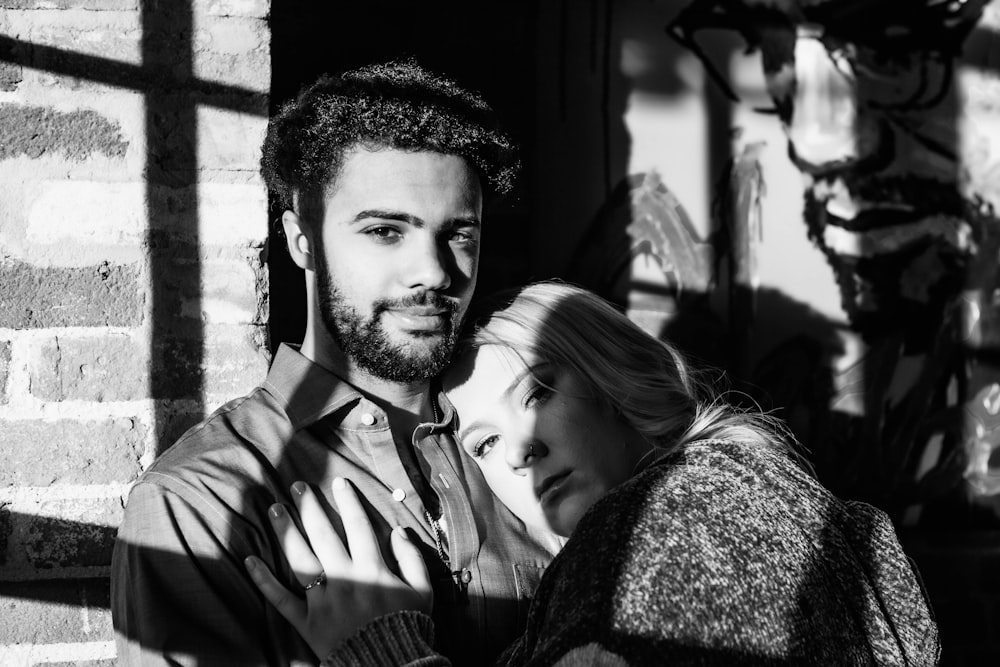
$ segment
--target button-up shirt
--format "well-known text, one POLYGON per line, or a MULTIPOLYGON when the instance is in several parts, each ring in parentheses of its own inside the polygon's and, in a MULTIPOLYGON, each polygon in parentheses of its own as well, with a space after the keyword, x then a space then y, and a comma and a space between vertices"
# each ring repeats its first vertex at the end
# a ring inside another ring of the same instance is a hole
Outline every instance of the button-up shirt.
POLYGON ((413 453, 400 456, 385 412, 355 388, 287 346, 280 347, 265 382, 247 396, 227 403, 161 455, 132 488, 114 551, 112 567, 112 610, 121 664, 259 665, 315 664, 318 660, 289 624, 262 598, 243 567, 244 557, 258 555, 288 585, 295 581, 265 514, 272 503, 281 501, 295 514, 288 487, 298 479, 310 484, 343 537, 342 527, 332 506, 330 486, 334 477, 346 477, 359 491, 385 554, 391 529, 398 524, 421 542, 434 589, 434 611, 440 650, 461 665, 487 664, 522 631, 528 605, 538 579, 560 543, 550 536, 533 535, 494 498, 474 463, 462 455, 450 431, 455 412, 442 393, 436 396, 443 415, 438 423, 421 424, 412 435, 413 453))

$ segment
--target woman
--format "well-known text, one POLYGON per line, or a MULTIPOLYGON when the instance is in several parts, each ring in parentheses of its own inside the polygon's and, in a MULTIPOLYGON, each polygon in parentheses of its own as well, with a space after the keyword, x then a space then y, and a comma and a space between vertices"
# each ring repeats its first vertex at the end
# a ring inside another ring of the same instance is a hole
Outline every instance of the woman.
MULTIPOLYGON (((764 415, 739 410, 722 401, 673 348, 649 336, 607 303, 583 290, 559 284, 539 284, 525 288, 477 328, 443 379, 446 393, 459 414, 456 430, 464 450, 477 462, 495 494, 528 525, 572 537, 547 570, 533 600, 525 634, 503 656, 503 664, 936 664, 940 650, 937 630, 919 582, 886 516, 870 505, 838 501, 802 466, 781 423, 764 415)), ((303 602, 250 558, 251 577, 328 664, 448 664, 432 651, 433 627, 423 611, 429 608, 429 585, 417 553, 399 530, 392 541, 402 579, 383 564, 354 492, 341 480, 333 492, 348 532, 350 558, 307 488, 301 491, 300 513, 316 556, 286 518, 274 522, 303 586, 324 570, 344 578, 308 588, 303 602)))

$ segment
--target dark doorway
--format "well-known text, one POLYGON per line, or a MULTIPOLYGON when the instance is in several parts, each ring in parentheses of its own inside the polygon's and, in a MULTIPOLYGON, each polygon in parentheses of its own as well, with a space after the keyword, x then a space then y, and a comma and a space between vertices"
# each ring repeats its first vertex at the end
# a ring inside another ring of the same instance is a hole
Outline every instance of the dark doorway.
MULTIPOLYGON (((413 57, 422 65, 482 94, 498 113, 504 125, 520 146, 525 171, 513 196, 486 213, 485 242, 482 249, 478 294, 483 294, 529 280, 529 255, 523 244, 528 237, 535 127, 535 1, 481 0, 474 3, 457 0, 396 0, 334 1, 284 0, 271 4, 272 56, 271 111, 319 76, 374 62, 413 57)), ((305 319, 305 296, 301 271, 290 260, 280 226, 280 212, 273 207, 270 212, 269 243, 270 312, 269 337, 272 352, 280 342, 299 343, 303 338, 305 319)))

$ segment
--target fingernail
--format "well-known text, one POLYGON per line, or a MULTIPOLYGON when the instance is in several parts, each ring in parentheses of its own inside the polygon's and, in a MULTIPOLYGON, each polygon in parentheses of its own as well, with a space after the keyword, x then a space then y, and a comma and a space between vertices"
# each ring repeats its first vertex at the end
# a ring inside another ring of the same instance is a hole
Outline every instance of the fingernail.
POLYGON ((307 488, 307 486, 304 482, 298 481, 293 483, 291 487, 293 492, 297 495, 301 496, 307 488))
POLYGON ((346 488, 346 480, 341 477, 335 477, 332 483, 332 487, 337 490, 342 490, 346 488))
POLYGON ((404 528, 400 525, 396 525, 393 530, 401 539, 405 540, 409 540, 408 536, 404 528))
POLYGON ((270 507, 269 512, 273 518, 280 518, 284 513, 284 507, 280 504, 274 504, 270 507))
POLYGON ((245 567, 250 571, 252 571, 256 568, 257 564, 256 563, 256 559, 252 556, 247 556, 244 560, 245 567))

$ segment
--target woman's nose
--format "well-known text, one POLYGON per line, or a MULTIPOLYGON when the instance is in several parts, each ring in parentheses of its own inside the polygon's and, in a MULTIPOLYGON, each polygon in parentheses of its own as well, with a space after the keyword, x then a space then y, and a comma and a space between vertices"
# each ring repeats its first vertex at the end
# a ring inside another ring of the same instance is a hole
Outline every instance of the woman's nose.
POLYGON ((508 441, 505 453, 509 467, 515 472, 526 469, 548 454, 548 448, 539 440, 532 437, 527 437, 519 440, 513 444, 508 441))

